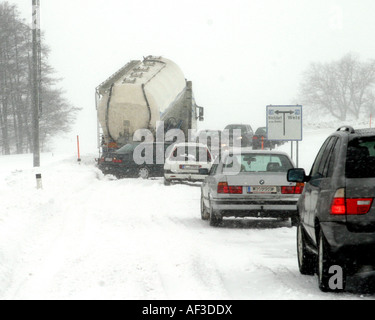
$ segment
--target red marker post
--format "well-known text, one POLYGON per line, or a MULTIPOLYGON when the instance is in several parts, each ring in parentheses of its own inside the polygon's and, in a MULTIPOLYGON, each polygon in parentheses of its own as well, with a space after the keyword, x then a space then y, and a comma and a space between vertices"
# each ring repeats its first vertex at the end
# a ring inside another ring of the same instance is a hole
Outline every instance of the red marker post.
POLYGON ((81 163, 80 150, 79 137, 77 134, 77 144, 78 156, 78 160, 77 158, 78 163, 81 163))
POLYGON ((262 138, 261 149, 264 150, 264 138, 262 135, 262 138))

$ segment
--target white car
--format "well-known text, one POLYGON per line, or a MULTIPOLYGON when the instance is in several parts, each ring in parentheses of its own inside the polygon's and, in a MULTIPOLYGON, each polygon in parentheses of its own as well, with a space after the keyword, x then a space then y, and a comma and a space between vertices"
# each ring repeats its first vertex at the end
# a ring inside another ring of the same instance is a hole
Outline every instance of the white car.
POLYGON ((173 181, 203 181, 206 177, 206 175, 200 173, 201 168, 209 170, 211 169, 213 159, 210 151, 206 145, 198 143, 177 143, 174 147, 166 159, 164 167, 164 181, 165 185, 169 185, 173 181))

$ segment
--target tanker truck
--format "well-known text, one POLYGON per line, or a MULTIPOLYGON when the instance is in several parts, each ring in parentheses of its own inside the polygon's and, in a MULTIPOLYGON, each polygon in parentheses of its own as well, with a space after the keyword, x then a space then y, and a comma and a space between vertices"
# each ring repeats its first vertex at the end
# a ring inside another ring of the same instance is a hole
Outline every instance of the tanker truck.
POLYGON ((158 130, 164 130, 165 133, 172 129, 181 129, 184 133, 187 140, 189 136, 189 129, 196 129, 198 120, 203 121, 203 108, 198 106, 195 101, 192 89, 192 82, 186 80, 183 73, 177 64, 163 57, 148 56, 140 60, 131 61, 96 88, 96 104, 98 119, 98 144, 101 154, 113 151, 140 139, 137 135, 140 129, 147 129, 153 136, 154 141, 158 130), (157 126, 163 122, 163 127, 157 126))

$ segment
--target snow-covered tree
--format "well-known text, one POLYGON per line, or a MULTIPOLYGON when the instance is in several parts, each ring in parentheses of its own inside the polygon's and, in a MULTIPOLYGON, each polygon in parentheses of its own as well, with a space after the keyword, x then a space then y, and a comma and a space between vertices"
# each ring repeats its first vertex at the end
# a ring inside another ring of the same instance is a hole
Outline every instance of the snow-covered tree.
POLYGON ((366 112, 368 114, 372 113, 375 107, 374 103, 375 85, 375 60, 371 60, 366 62, 361 62, 355 54, 347 54, 340 60, 328 63, 312 63, 308 69, 304 72, 302 82, 300 86, 299 99, 305 105, 310 108, 323 113, 327 113, 344 122, 350 116, 351 118, 358 119, 362 113, 366 112))

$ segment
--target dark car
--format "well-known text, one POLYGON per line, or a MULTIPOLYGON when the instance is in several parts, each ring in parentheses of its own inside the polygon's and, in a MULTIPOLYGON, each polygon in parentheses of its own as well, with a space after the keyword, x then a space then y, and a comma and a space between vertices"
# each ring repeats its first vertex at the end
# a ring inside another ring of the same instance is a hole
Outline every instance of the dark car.
POLYGON ((220 130, 203 130, 199 131, 196 137, 195 142, 198 143, 206 144, 210 150, 212 155, 215 157, 218 156, 221 150, 221 134, 222 134, 220 130))
POLYGON ((150 177, 164 177, 164 170, 165 156, 168 149, 173 143, 169 142, 162 143, 156 142, 153 143, 135 143, 127 144, 115 152, 103 155, 99 160, 98 166, 104 174, 112 174, 119 178, 130 177, 139 177, 147 180, 150 177))
POLYGON ((253 137, 253 148, 254 150, 261 149, 274 149, 276 145, 276 142, 267 139, 267 127, 259 127, 256 131, 253 137))
MULTIPOLYGON (((230 124, 225 127, 224 131, 224 135, 229 133, 229 138, 228 145, 222 145, 222 147, 232 147, 233 145, 237 145, 243 147, 251 147, 253 142, 253 137, 254 133, 252 128, 250 125, 246 124, 230 124), (239 139, 241 141, 235 141, 235 139, 239 139)), ((222 136, 222 143, 226 144, 225 143, 225 140, 222 136)))
POLYGON ((325 141, 318 154, 308 177, 303 169, 293 169, 288 172, 288 181, 295 182, 307 182, 304 191, 298 202, 299 222, 297 235, 298 258, 300 273, 309 275, 318 274, 319 286, 322 291, 331 291, 344 290, 347 275, 351 275, 359 271, 362 266, 375 266, 375 209, 374 205, 375 189, 375 129, 369 129, 355 130, 351 127, 341 127, 325 141))

